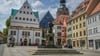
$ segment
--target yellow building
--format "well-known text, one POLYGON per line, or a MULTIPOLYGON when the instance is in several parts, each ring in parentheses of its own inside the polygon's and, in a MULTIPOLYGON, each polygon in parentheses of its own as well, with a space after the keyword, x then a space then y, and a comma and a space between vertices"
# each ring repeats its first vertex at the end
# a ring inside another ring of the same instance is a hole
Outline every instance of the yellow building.
POLYGON ((86 19, 88 15, 94 7, 95 5, 98 1, 96 0, 85 0, 73 11, 72 16, 72 43, 73 47, 78 48, 87 48, 87 31, 86 33, 87 29, 86 24, 86 19))

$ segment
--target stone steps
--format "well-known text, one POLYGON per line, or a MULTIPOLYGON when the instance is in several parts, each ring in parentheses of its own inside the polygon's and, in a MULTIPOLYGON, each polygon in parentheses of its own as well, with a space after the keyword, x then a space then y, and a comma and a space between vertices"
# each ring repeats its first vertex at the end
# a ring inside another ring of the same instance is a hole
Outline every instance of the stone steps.
POLYGON ((75 50, 64 50, 61 49, 57 50, 59 49, 52 50, 54 49, 49 50, 51 49, 43 49, 45 50, 41 49, 43 50, 38 50, 32 55, 46 55, 59 54, 83 54, 75 50))

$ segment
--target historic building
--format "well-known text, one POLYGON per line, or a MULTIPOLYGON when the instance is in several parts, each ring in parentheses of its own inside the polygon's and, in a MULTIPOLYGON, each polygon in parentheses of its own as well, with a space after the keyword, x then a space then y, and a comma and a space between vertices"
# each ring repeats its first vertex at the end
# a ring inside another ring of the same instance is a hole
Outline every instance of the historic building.
POLYGON ((56 33, 54 35, 54 44, 57 45, 62 45, 62 44, 66 45, 67 41, 66 36, 67 38, 67 32, 66 34, 67 30, 66 31, 67 27, 67 20, 69 17, 69 11, 67 7, 66 6, 66 0, 60 0, 60 6, 57 11, 57 17, 54 21, 54 31, 52 32, 56 33), (66 43, 63 43, 64 42, 66 43))
POLYGON ((66 43, 66 28, 67 26, 66 25, 68 16, 64 15, 61 15, 55 19, 54 22, 53 33, 54 31, 54 44, 57 45, 62 45, 62 43, 63 39, 66 43))
POLYGON ((88 14, 87 21, 87 28, 88 36, 87 34, 88 38, 88 49, 95 49, 93 50, 98 49, 100 49, 100 1, 99 1, 89 15, 88 14))
POLYGON ((54 21, 54 19, 50 12, 48 11, 44 16, 40 22, 40 26, 42 29, 42 36, 43 38, 42 43, 44 43, 45 45, 46 35, 49 25, 49 23, 54 21))
POLYGON ((69 15, 69 11, 67 7, 66 6, 66 0, 60 0, 60 6, 57 11, 57 17, 61 15, 69 15))
POLYGON ((9 39, 12 37, 16 38, 15 39, 15 44, 18 45, 26 45, 39 44, 40 45, 41 44, 42 36, 42 31, 40 27, 39 29, 39 19, 38 12, 33 12, 30 5, 29 4, 27 0, 26 0, 22 7, 18 10, 12 9, 11 17, 10 28, 9 26, 8 36, 8 44, 10 40, 9 39))
POLYGON ((89 14, 94 7, 98 1, 99 0, 85 0, 73 11, 72 16, 72 42, 73 40, 72 44, 73 42, 73 47, 80 48, 87 48, 87 34, 86 30, 87 32, 86 21, 87 15, 89 14))
POLYGON ((72 18, 70 16, 67 20, 67 44, 73 45, 72 44, 72 18))

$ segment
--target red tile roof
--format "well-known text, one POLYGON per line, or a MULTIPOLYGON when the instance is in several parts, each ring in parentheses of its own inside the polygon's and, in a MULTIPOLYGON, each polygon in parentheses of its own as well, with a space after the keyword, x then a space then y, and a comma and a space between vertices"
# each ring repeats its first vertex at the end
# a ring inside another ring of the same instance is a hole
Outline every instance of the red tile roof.
POLYGON ((61 15, 59 16, 55 19, 53 23, 57 25, 62 25, 64 21, 63 18, 64 17, 66 23, 69 16, 65 15, 61 15))
POLYGON ((99 2, 92 12, 91 12, 89 16, 90 16, 100 11, 100 2, 99 2))

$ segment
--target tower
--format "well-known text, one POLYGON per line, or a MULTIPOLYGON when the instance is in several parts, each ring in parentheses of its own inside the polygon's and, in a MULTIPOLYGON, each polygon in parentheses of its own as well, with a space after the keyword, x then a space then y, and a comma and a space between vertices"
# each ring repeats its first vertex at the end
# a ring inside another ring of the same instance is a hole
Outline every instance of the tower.
POLYGON ((60 0, 60 6, 57 11, 57 17, 61 15, 69 15, 69 11, 67 7, 66 6, 66 0, 60 0))

